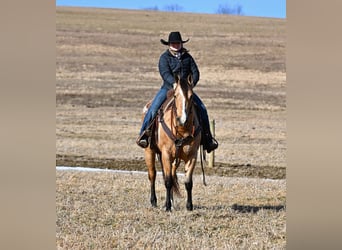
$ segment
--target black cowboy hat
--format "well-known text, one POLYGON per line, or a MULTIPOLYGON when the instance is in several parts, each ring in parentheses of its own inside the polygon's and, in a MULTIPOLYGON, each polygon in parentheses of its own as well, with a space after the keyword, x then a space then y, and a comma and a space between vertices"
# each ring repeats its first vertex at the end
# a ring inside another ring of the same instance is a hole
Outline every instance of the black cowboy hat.
POLYGON ((160 40, 162 44, 167 45, 168 45, 173 42, 176 42, 185 43, 189 41, 189 39, 188 39, 184 41, 182 39, 180 32, 176 31, 177 32, 170 32, 169 36, 168 41, 166 41, 163 39, 160 40))

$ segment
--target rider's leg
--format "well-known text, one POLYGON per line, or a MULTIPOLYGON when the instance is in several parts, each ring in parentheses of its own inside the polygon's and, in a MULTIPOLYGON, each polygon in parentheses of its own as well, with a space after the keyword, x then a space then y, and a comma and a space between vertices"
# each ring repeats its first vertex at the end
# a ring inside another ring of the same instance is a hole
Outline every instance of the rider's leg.
POLYGON ((167 92, 168 90, 164 88, 161 88, 157 93, 152 102, 144 118, 141 129, 140 130, 139 136, 136 142, 140 147, 146 148, 148 145, 148 137, 150 136, 149 131, 150 124, 157 114, 158 111, 160 107, 166 98, 167 96, 167 92))
POLYGON ((215 138, 214 139, 212 135, 210 129, 208 114, 205 106, 199 97, 195 94, 194 95, 194 101, 196 104, 200 118, 200 122, 202 127, 202 135, 204 139, 203 141, 202 139, 204 149, 209 153, 214 150, 218 147, 218 143, 215 138))

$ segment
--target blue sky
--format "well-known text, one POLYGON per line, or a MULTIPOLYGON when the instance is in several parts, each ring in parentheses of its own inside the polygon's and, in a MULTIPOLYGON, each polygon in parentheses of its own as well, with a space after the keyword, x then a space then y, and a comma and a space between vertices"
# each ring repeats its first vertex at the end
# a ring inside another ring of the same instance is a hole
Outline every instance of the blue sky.
POLYGON ((144 9, 157 7, 159 11, 165 10, 166 7, 172 5, 177 5, 181 7, 181 11, 199 13, 207 13, 212 14, 217 13, 219 6, 227 6, 233 9, 240 5, 242 8, 242 15, 247 16, 269 17, 280 18, 286 18, 286 0, 230 0, 226 1, 214 0, 206 0, 202 1, 196 0, 190 0, 177 3, 177 1, 163 0, 143 0, 145 1, 137 0, 56 0, 56 6, 77 6, 90 7, 113 8, 136 9, 144 9))

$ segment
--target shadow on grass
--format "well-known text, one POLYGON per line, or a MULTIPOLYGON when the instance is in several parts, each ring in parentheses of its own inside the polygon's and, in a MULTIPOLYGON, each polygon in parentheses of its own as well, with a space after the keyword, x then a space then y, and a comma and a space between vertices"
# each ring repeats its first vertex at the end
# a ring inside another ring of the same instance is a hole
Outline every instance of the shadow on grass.
POLYGON ((257 206, 243 205, 233 204, 231 208, 236 211, 240 212, 241 213, 256 213, 260 210, 272 210, 277 212, 285 209, 285 206, 283 205, 272 206, 270 205, 257 206))
POLYGON ((194 206, 194 210, 203 210, 201 209, 208 210, 214 210, 218 211, 231 209, 238 212, 243 213, 256 213, 261 210, 271 210, 277 212, 282 211, 280 210, 285 210, 285 206, 283 205, 278 205, 274 206, 268 205, 255 206, 247 205, 243 205, 233 204, 232 206, 224 205, 219 205, 211 207, 210 208, 206 206, 194 206))

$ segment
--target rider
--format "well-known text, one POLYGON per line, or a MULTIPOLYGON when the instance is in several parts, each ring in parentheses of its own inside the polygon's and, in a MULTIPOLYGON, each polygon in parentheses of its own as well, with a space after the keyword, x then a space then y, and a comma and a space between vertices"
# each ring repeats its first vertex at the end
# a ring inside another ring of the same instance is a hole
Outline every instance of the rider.
MULTIPOLYGON (((150 135, 150 131, 149 130, 150 124, 157 114, 157 112, 167 97, 167 91, 175 87, 175 81, 174 74, 179 73, 181 78, 185 78, 192 73, 193 83, 195 87, 197 83, 200 75, 197 65, 193 58, 189 53, 187 49, 182 45, 190 40, 183 41, 180 32, 171 32, 167 42, 163 39, 160 40, 162 44, 170 46, 160 57, 159 62, 159 72, 163 80, 163 83, 153 100, 145 116, 140 132, 140 134, 136 142, 140 146, 144 148, 148 147, 148 139, 150 135)), ((218 147, 218 143, 212 136, 209 125, 209 120, 206 108, 198 96, 194 93, 193 99, 197 107, 202 129, 202 140, 203 148, 209 153, 218 147)))

